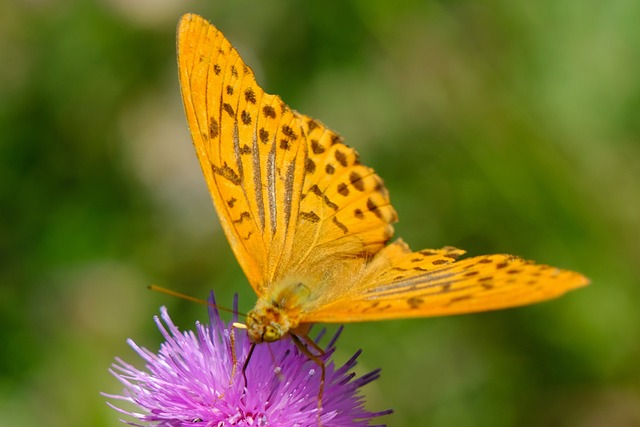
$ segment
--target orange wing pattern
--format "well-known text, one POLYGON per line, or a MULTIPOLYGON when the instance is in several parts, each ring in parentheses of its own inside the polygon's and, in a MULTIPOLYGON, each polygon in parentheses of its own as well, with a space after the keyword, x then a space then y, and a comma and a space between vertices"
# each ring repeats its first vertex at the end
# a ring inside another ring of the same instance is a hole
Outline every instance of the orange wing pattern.
POLYGON ((398 241, 384 248, 371 263, 364 274, 351 286, 352 292, 304 316, 306 322, 349 322, 399 318, 441 316, 492 310, 529 304, 557 297, 573 289, 587 285, 589 280, 577 273, 531 262, 511 255, 486 255, 455 261, 464 251, 451 248, 411 252, 404 242, 398 241))
POLYGON ((381 179, 369 168, 360 164, 356 152, 342 143, 342 139, 319 122, 293 111, 276 96, 267 94, 257 85, 252 71, 242 60, 223 34, 201 17, 191 14, 182 18, 178 30, 178 65, 184 106, 197 154, 224 231, 241 266, 258 295, 267 294, 270 284, 298 271, 306 272, 307 266, 329 262, 333 256, 342 259, 376 254, 393 235, 392 223, 397 218, 381 179))
POLYGON ((257 84, 252 72, 221 32, 199 16, 191 14, 183 17, 178 28, 178 65, 184 105, 196 151, 224 231, 239 262, 260 300, 261 313, 270 321, 269 306, 286 312, 292 326, 312 322, 343 322, 456 314, 505 308, 546 300, 587 284, 588 280, 580 274, 530 262, 510 255, 490 255, 457 260, 464 252, 454 248, 413 252, 400 240, 388 245, 397 217, 383 183, 373 170, 361 164, 355 151, 344 144, 339 136, 319 122, 292 110, 278 96, 266 94, 257 84))

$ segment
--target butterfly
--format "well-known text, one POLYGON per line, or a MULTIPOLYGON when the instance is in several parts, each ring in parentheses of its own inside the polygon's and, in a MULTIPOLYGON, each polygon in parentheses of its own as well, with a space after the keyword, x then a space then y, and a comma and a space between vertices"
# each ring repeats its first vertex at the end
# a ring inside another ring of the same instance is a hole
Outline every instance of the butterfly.
POLYGON ((391 242, 397 217, 382 179, 371 169, 360 162, 357 152, 345 144, 342 138, 319 121, 299 113, 287 106, 278 96, 265 93, 257 84, 253 73, 222 33, 206 20, 196 14, 186 14, 179 23, 177 44, 179 76, 184 107, 195 149, 224 232, 241 267, 258 297, 255 307, 248 314, 245 325, 252 343, 271 342, 289 336, 299 343, 311 324, 317 322, 352 322, 461 314, 525 305, 557 297, 568 291, 588 284, 588 279, 578 273, 528 261, 512 255, 498 254, 459 259, 466 251, 451 247, 413 251, 400 239, 391 242))

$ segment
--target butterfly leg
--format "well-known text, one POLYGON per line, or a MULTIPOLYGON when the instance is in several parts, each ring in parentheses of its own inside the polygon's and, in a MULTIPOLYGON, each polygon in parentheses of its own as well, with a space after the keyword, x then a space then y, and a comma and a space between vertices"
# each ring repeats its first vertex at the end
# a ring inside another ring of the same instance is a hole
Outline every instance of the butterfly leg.
POLYGON ((325 350, 320 347, 314 340, 307 335, 301 335, 302 339, 310 346, 316 351, 318 356, 324 356, 325 354, 325 350))
POLYGON ((291 333, 290 335, 293 341, 300 351, 320 367, 321 371, 320 385, 318 395, 318 403, 317 407, 318 411, 318 426, 321 426, 320 418, 322 411, 322 401, 324 390, 325 377, 326 375, 325 363, 320 357, 325 354, 324 350, 317 345, 313 340, 306 335, 302 336, 305 342, 316 350, 319 354, 317 355, 312 353, 299 337, 291 333))
POLYGON ((246 371, 250 360, 255 348, 256 344, 257 343, 252 343, 248 353, 245 361, 242 368, 242 372, 244 380, 245 386, 246 389, 248 386, 248 382, 246 374, 246 371))

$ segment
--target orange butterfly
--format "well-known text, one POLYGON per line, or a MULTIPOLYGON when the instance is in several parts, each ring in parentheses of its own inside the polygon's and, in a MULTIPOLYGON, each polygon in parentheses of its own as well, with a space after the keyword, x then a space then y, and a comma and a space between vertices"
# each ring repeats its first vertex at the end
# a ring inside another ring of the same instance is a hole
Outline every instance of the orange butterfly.
POLYGON ((298 345, 312 322, 347 322, 447 315, 484 311, 529 304, 557 297, 568 291, 588 284, 588 279, 578 273, 538 264, 510 255, 488 255, 457 260, 465 251, 450 247, 412 252, 401 239, 389 244, 397 217, 383 182, 372 169, 360 163, 356 152, 343 143, 342 138, 319 122, 289 108, 278 96, 266 94, 256 83, 253 73, 222 33, 200 16, 188 14, 181 19, 178 29, 178 63, 183 102, 196 151, 223 229, 238 260, 258 298, 255 308, 249 312, 245 325, 253 343, 274 341, 290 335, 298 345))

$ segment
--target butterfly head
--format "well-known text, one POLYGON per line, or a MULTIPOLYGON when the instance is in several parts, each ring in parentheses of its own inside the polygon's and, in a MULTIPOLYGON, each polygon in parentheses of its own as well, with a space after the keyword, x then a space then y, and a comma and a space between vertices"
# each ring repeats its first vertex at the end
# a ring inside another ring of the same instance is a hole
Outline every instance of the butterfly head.
POLYGON ((248 313, 246 321, 247 332, 251 341, 255 343, 268 342, 276 341, 284 337, 288 332, 291 326, 288 316, 282 309, 275 304, 259 300, 255 308, 248 313))

